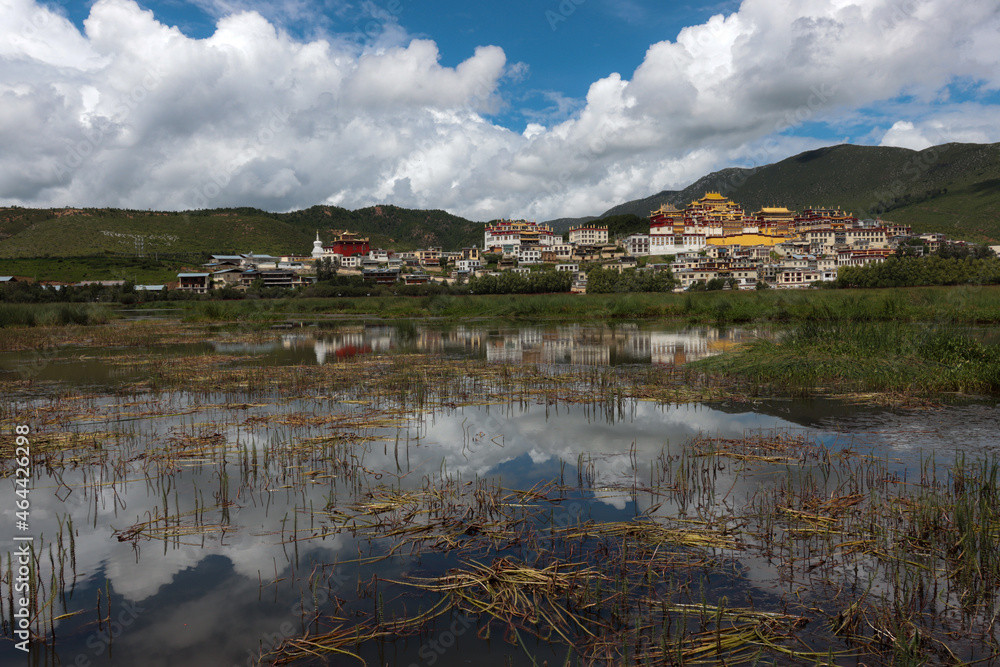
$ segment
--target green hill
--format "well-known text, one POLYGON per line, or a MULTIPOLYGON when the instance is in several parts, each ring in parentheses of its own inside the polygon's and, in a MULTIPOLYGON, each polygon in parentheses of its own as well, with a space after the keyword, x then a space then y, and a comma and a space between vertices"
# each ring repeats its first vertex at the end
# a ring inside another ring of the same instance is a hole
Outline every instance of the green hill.
POLYGON ((351 211, 337 207, 321 206, 274 216, 295 226, 313 230, 307 245, 311 249, 316 230, 320 230, 323 239, 323 230, 336 229, 349 229, 369 236, 373 244, 397 250, 410 250, 435 246, 450 250, 482 244, 484 225, 440 210, 413 210, 390 205, 381 205, 351 211))
POLYGON ((212 253, 309 254, 317 232, 325 242, 331 239, 331 230, 347 229, 370 237, 373 245, 402 250, 434 245, 451 249, 482 242, 482 225, 442 211, 417 211, 391 206, 378 206, 352 211, 335 207, 317 206, 301 211, 279 214, 248 208, 224 209, 184 212, 160 212, 113 209, 44 209, 0 208, 0 258, 37 257, 75 257, 100 255, 156 257, 160 256, 189 257, 212 253))
POLYGON ((609 210, 600 217, 630 213, 644 217, 665 202, 681 208, 709 191, 718 191, 739 203, 750 213, 766 206, 784 206, 796 210, 817 206, 838 206, 862 218, 878 216, 888 220, 909 224, 918 232, 940 231, 956 238, 995 242, 1000 240, 1000 144, 958 144, 953 143, 917 151, 899 148, 841 145, 810 151, 767 166, 753 169, 732 168, 713 173, 680 191, 664 191, 650 197, 625 203, 609 210))

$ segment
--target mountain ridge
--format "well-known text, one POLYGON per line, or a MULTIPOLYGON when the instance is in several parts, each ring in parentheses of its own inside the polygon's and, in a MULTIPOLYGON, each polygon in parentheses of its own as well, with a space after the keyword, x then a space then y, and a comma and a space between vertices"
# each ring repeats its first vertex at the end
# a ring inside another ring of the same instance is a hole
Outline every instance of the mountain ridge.
MULTIPOLYGON (((954 238, 1000 243, 1000 144, 971 144, 952 143, 920 150, 843 144, 807 151, 766 166, 750 168, 730 167, 706 175, 681 190, 664 190, 644 198, 621 203, 598 215, 547 221, 558 234, 575 225, 607 219, 620 235, 648 228, 648 214, 666 202, 681 208, 711 190, 735 200, 750 214, 764 206, 784 206, 797 211, 813 206, 837 206, 862 218, 879 215, 885 219, 911 225, 915 232, 942 232, 954 238)), ((273 213, 252 208, 239 208, 170 212, 104 208, 0 208, 0 258, 96 256, 141 256, 245 252, 308 255, 317 231, 327 243, 334 229, 347 229, 370 237, 373 245, 401 251, 430 246, 452 249, 481 244, 483 225, 439 209, 409 209, 387 204, 353 210, 321 205, 286 213, 273 213)))
MULTIPOLYGON (((652 196, 622 203, 605 211, 597 220, 613 215, 632 214, 645 217, 665 202, 681 208, 710 191, 719 192, 740 204, 749 214, 765 206, 784 206, 797 211, 816 206, 837 206, 862 218, 879 216, 891 221, 909 224, 918 232, 939 231, 954 237, 977 241, 1000 241, 1000 144, 974 144, 950 143, 917 151, 903 148, 861 146, 842 144, 807 151, 766 166, 751 168, 727 168, 707 175, 682 190, 664 190, 652 196)), ((563 219, 569 224, 576 224, 574 219, 563 219)))

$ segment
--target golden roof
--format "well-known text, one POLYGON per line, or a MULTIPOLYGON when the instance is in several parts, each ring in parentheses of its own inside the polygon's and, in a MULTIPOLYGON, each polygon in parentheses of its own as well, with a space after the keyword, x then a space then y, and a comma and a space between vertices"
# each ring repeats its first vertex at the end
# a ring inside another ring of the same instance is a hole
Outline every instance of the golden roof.
POLYGON ((670 203, 661 204, 659 209, 650 212, 650 217, 658 214, 668 215, 681 214, 681 211, 676 208, 670 203))

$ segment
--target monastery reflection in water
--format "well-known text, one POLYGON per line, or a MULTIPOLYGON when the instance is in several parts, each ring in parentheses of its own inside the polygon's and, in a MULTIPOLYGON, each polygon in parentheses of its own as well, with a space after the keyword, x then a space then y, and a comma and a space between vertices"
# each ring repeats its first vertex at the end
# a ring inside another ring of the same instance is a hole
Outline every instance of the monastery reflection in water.
POLYGON ((304 356, 311 348, 317 364, 332 363, 361 355, 387 353, 396 351, 483 358, 492 363, 524 363, 590 365, 645 364, 678 365, 722 352, 736 343, 758 336, 758 331, 750 329, 697 326, 674 330, 657 330, 629 323, 609 328, 580 324, 507 326, 458 326, 446 328, 409 324, 341 327, 335 332, 316 331, 284 335, 273 347, 304 356))

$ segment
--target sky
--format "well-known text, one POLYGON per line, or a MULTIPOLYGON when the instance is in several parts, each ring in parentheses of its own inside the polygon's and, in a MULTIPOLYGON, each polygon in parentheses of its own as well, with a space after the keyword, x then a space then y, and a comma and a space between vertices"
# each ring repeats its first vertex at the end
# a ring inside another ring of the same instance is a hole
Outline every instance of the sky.
POLYGON ((450 0, 99 0, 95 2, 0 0, 0 206, 89 206, 163 210, 248 206, 281 212, 322 204, 353 208, 382 204, 449 211, 476 221, 508 217, 539 220, 600 214, 615 204, 688 185, 718 168, 766 165, 817 147, 845 143, 918 149, 949 142, 1000 142, 1000 4, 995 0, 690 0, 513 0, 480 4, 450 0))

